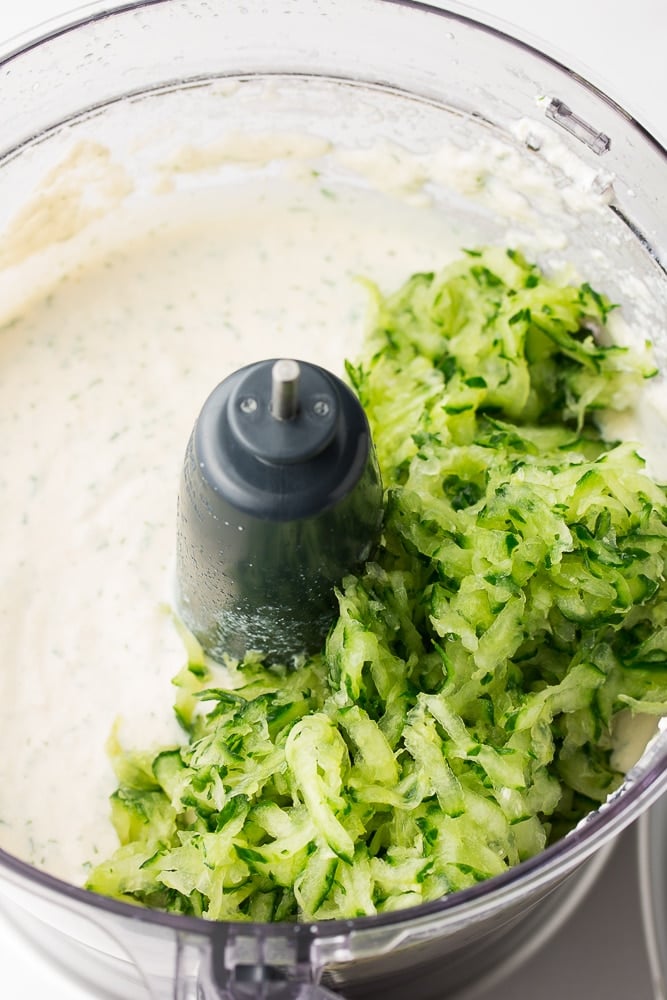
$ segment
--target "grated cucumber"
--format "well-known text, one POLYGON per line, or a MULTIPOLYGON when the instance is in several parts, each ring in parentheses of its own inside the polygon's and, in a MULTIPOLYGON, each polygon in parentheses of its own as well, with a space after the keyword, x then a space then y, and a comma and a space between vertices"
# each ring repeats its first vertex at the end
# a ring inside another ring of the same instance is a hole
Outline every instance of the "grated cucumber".
POLYGON ((295 670, 263 667, 260 656, 230 664, 224 684, 187 636, 188 664, 177 678, 176 712, 185 732, 185 744, 148 753, 123 750, 113 738, 110 749, 120 785, 112 799, 112 818, 122 846, 90 874, 89 889, 146 906, 226 920, 308 920, 372 914, 433 900, 499 874, 543 849, 604 800, 623 778, 612 764, 614 721, 619 712, 667 713, 667 502, 664 488, 651 481, 632 446, 603 441, 592 420, 596 409, 628 407, 653 369, 649 354, 606 345, 605 325, 612 306, 587 284, 575 287, 550 279, 516 252, 491 248, 471 251, 441 274, 416 274, 392 296, 374 290, 375 316, 364 359, 347 370, 370 419, 387 490, 383 542, 362 576, 341 581, 338 619, 322 652, 295 670))

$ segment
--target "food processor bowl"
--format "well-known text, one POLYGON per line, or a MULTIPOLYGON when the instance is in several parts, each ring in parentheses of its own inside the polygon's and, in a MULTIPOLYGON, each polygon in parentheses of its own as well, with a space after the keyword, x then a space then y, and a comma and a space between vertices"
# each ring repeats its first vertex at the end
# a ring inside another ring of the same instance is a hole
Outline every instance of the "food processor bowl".
MULTIPOLYGON (((81 253, 97 224, 121 208, 140 214, 145 200, 161 199, 168 213, 170 191, 243 183, 244 176, 267 177, 286 169, 297 179, 315 171, 335 183, 378 187, 401 203, 427 203, 449 220, 453 233, 473 233, 475 242, 518 243, 546 266, 565 262, 603 289, 653 341, 659 367, 667 365, 667 154, 639 124, 580 75, 502 32, 475 22, 459 5, 452 12, 398 0, 150 0, 111 7, 98 3, 40 29, 1 52, 0 226, 14 249, 4 254, 0 288, 8 309, 20 279, 46 291, 81 253), (68 203, 45 235, 39 189, 67 164, 76 183, 67 188, 68 203), (260 139, 266 133, 312 137, 304 149, 264 155, 260 139), (248 139, 244 156, 230 156, 230 137, 248 139)), ((565 838, 504 875, 424 906, 369 917, 290 925, 218 923, 142 909, 93 895, 0 850, 0 887, 11 918, 55 958, 106 996, 196 999, 311 997, 447 997, 527 944, 596 873, 605 847, 667 787, 667 742, 659 734, 608 802, 565 838)), ((647 426, 657 419, 649 404, 642 418, 647 426)))

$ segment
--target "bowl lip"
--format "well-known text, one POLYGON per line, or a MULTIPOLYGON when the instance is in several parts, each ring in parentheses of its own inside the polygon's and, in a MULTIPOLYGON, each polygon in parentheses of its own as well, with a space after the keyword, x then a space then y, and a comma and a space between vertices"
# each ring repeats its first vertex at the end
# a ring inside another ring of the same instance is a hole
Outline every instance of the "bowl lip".
MULTIPOLYGON (((559 54, 546 52, 538 46, 542 40, 525 33, 527 37, 518 38, 509 31, 517 26, 496 16, 487 14, 460 0, 443 0, 448 6, 437 7, 423 0, 369 0, 380 8, 384 6, 411 10, 461 23, 497 37, 556 68, 570 77, 619 115, 647 141, 659 155, 667 159, 667 139, 665 145, 633 114, 588 78, 587 69, 577 66, 578 60, 559 54)), ((179 0, 122 0, 118 2, 103 0, 90 0, 10 37, 4 44, 0 44, 0 70, 23 54, 62 35, 96 22, 136 10, 176 4, 179 0)), ((352 0, 347 0, 352 8, 352 0)))
MULTIPOLYGON (((230 927, 248 935, 307 937, 315 939, 389 928, 411 927, 444 915, 486 909, 495 899, 500 903, 505 894, 520 900, 524 891, 552 884, 555 878, 568 875, 596 849, 607 843, 667 789, 667 746, 658 760, 634 777, 630 789, 612 797, 598 809, 593 811, 567 836, 505 872, 449 896, 402 909, 364 917, 332 919, 299 923, 268 923, 217 921, 145 908, 97 894, 40 869, 0 848, 0 894, 2 889, 3 870, 58 897, 61 906, 64 899, 103 912, 169 930, 207 935, 212 938, 226 935, 230 927)), ((451 7, 435 7, 420 0, 369 0, 378 6, 410 9, 462 24, 501 39, 567 74, 624 119, 667 161, 667 149, 643 124, 578 71, 530 42, 512 35, 500 25, 476 19, 482 12, 452 0, 451 7)), ((0 48, 0 72, 21 55, 90 24, 142 9, 178 4, 179 0, 129 0, 119 3, 93 0, 14 36, 0 48)), ((660 742, 667 744, 665 733, 660 742)), ((130 95, 120 95, 118 101, 130 95)))
POLYGON ((59 897, 62 906, 62 896, 71 904, 81 903, 95 912, 102 912, 168 930, 193 933, 211 938, 226 938, 232 928, 239 934, 247 936, 307 938, 313 940, 391 928, 400 931, 448 915, 484 913, 494 901, 502 905, 504 895, 515 901, 523 899, 526 891, 552 886, 559 878, 568 876, 595 851, 613 839, 667 790, 667 733, 654 737, 663 746, 659 763, 634 777, 630 791, 614 795, 598 809, 589 814, 568 834, 536 855, 498 875, 447 896, 402 909, 362 917, 293 922, 212 921, 205 918, 151 909, 101 895, 43 871, 0 848, 0 895, 2 891, 3 867, 15 876, 59 897))

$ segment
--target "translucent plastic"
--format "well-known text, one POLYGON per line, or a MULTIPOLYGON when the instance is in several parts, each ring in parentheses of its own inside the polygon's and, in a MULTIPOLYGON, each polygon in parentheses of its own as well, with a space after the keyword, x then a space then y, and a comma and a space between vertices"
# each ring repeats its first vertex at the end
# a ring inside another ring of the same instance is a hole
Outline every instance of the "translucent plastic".
MULTIPOLYGON (((530 48, 460 15, 390 0, 159 0, 107 10, 91 6, 71 23, 57 23, 3 55, 0 66, 3 127, 0 139, 0 230, 8 226, 17 209, 31 198, 41 179, 82 140, 103 144, 128 173, 136 203, 153 192, 163 163, 179 148, 206 145, 234 132, 272 129, 313 133, 335 147, 384 145, 430 156, 444 142, 461 153, 485 144, 500 167, 514 156, 515 190, 553 237, 554 254, 564 232, 571 261, 633 315, 638 313, 654 337, 659 363, 667 364, 667 200, 667 155, 626 113, 576 75, 530 48), (548 195, 526 191, 524 166, 552 179, 548 195), (576 208, 592 191, 600 206, 588 214, 576 208)), ((667 787, 667 745, 661 736, 629 776, 622 790, 566 839, 502 877, 424 907, 367 918, 295 926, 212 924, 191 918, 147 912, 89 895, 0 851, 1 886, 18 923, 78 974, 123 998, 326 997, 328 989, 351 997, 446 996, 518 947, 572 890, 555 888, 637 816, 667 787)), ((472 206, 465 197, 465 183, 451 187, 425 181, 419 193, 474 228, 479 243, 504 236, 509 224, 503 201, 472 206)), ((239 170, 230 164, 202 180, 196 173, 175 178, 178 184, 237 183, 239 170)), ((48 251, 19 263, 43 281, 48 251)), ((324 169, 360 184, 333 159, 325 160, 324 169)), ((0 274, 0 293, 11 296, 13 273, 0 274)), ((503 193, 511 193, 511 171, 505 173, 503 193)))
POLYGON ((667 799, 663 797, 640 818, 638 826, 638 871, 644 933, 653 984, 655 1000, 667 1000, 667 799))

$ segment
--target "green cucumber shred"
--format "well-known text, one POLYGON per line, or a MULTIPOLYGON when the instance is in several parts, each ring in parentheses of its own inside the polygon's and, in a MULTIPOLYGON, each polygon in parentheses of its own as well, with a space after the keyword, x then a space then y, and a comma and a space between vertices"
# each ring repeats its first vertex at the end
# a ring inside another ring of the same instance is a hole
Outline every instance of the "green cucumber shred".
POLYGON ((362 575, 341 581, 338 614, 323 650, 296 669, 264 667, 260 655, 219 668, 186 636, 188 662, 176 679, 176 713, 185 733, 182 745, 146 751, 125 750, 114 736, 109 746, 119 785, 112 798, 112 817, 121 846, 90 873, 88 888, 128 902, 215 920, 294 921, 370 915, 435 900, 507 871, 564 835, 623 781, 613 757, 616 721, 624 713, 667 714, 667 499, 664 487, 652 481, 633 446, 603 440, 594 420, 596 410, 628 408, 654 369, 649 351, 610 346, 606 326, 613 305, 587 284, 574 286, 549 277, 517 252, 491 247, 469 252, 439 274, 416 274, 389 297, 372 288, 374 316, 362 359, 346 368, 368 415, 387 491, 382 542, 362 575))

